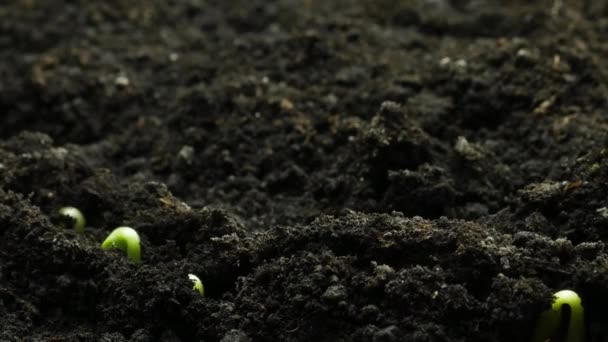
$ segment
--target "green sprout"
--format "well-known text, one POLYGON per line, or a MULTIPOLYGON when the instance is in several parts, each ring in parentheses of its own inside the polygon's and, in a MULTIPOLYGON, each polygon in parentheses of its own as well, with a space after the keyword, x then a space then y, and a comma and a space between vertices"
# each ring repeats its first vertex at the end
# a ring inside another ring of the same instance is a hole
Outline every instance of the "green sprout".
POLYGON ((585 330, 584 323, 584 310, 581 303, 581 299, 574 291, 568 290, 563 290, 554 294, 554 300, 551 309, 542 313, 538 321, 536 331, 532 342, 558 341, 569 342, 580 342, 584 341, 585 330))
MULTIPOLYGON (((80 210, 74 207, 64 207, 59 210, 59 214, 69 219, 72 223, 72 228, 78 233, 83 233, 85 228, 86 222, 84 216, 80 210)), ((65 222, 60 225, 65 226, 65 222)))
POLYGON ((110 235, 105 239, 101 246, 103 250, 106 250, 114 248, 118 248, 126 251, 129 259, 138 264, 141 260, 141 254, 140 239, 138 233, 133 229, 129 227, 119 227, 114 229, 110 235))
POLYGON ((201 296, 204 296, 204 287, 202 282, 196 275, 192 274, 188 274, 189 279, 193 282, 193 290, 197 290, 199 292, 201 296))

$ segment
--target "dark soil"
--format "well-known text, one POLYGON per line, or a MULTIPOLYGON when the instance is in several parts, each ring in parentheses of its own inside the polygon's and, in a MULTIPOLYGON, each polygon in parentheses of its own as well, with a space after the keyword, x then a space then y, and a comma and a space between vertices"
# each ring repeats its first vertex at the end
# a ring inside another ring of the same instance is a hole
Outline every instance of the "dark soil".
POLYGON ((165 1, 13 0, 0 3, 0 341, 528 341, 538 315, 550 305, 555 290, 575 289, 583 299, 589 341, 608 341, 608 105, 608 1, 552 0, 533 1, 463 0, 201 0, 165 1), (143 263, 132 264, 121 251, 101 251, 100 244, 114 227, 133 226, 142 237, 143 263), (83 210, 89 224, 84 235, 59 227, 56 212, 67 204, 83 210), (195 273, 205 282, 205 298, 193 290, 187 274, 195 273))

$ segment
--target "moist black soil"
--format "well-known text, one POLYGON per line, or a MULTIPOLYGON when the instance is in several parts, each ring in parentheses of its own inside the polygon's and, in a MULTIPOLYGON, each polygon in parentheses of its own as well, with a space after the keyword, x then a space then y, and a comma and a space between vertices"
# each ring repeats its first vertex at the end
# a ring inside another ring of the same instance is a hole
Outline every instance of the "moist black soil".
POLYGON ((540 313, 550 307, 552 292, 573 289, 583 298, 588 341, 608 341, 608 109, 606 101, 608 81, 608 1, 334 0, 33 1, 17 0, 0 3, 0 341, 528 341, 540 313), (117 226, 132 226, 142 236, 143 262, 132 264, 120 250, 102 251, 101 242, 117 226), (82 209, 88 222, 84 235, 61 227, 56 211, 68 205, 82 209), (205 297, 192 290, 189 273, 197 274, 205 285, 205 297))

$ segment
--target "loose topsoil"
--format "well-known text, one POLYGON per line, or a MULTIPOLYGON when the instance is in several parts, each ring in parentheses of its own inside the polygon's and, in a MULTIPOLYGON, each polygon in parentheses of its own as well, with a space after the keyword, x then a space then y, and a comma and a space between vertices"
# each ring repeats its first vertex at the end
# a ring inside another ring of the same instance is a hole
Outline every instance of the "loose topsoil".
POLYGON ((582 297, 589 341, 608 341, 608 103, 608 1, 552 0, 531 1, 465 0, 134 0, 13 0, 0 3, 0 341, 133 341, 529 341, 540 313, 550 306, 553 292, 572 288, 582 297), (116 226, 132 226, 142 238, 142 264, 133 264, 120 250, 102 251, 100 243, 116 226), (84 235, 60 227, 57 210, 67 204, 82 209, 88 222, 84 235), (189 273, 199 275, 205 286, 205 297, 192 290, 189 273))

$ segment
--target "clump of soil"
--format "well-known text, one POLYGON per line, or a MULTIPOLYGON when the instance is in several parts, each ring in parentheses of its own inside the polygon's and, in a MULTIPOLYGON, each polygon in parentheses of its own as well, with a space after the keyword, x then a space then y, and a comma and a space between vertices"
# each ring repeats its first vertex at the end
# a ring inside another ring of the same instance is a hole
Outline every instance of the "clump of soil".
POLYGON ((583 299, 589 341, 608 341, 605 309, 608 305, 608 170, 606 101, 608 1, 498 1, 286 0, 110 1, 20 0, 0 4, 0 341, 526 341, 533 333, 537 316, 550 305, 552 292, 566 288, 576 290, 583 299), (143 263, 130 263, 121 251, 102 251, 99 244, 118 225, 135 227, 142 239, 143 263), (84 235, 59 227, 57 209, 69 205, 83 210, 88 224, 84 235), (199 275, 205 286, 205 298, 192 289, 188 273, 199 275))

